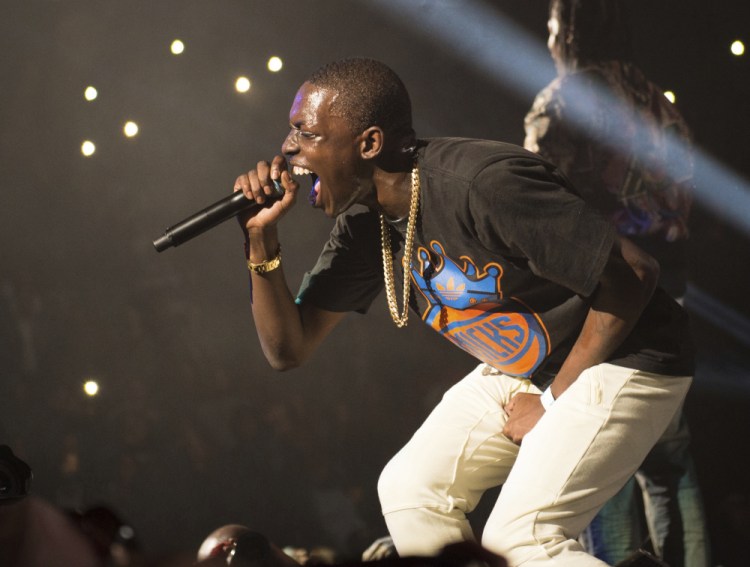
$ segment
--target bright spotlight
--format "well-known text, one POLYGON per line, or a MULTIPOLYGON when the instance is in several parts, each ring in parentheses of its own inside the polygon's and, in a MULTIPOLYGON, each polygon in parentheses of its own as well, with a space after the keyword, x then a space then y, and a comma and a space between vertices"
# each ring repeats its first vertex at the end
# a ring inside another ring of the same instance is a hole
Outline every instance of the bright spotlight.
POLYGON ((665 98, 666 98, 673 104, 675 103, 676 99, 676 97, 673 91, 665 91, 664 94, 665 98))
POLYGON ((84 156, 88 157, 94 154, 96 147, 94 143, 89 140, 87 140, 82 143, 81 147, 81 151, 84 156))
POLYGON ((123 131, 126 137, 133 137, 137 135, 139 131, 139 127, 134 121, 128 121, 124 124, 123 131))
POLYGON ((131 540, 135 535, 135 531, 131 526, 127 525, 122 525, 118 530, 118 536, 123 540, 131 540))
POLYGON ((179 39, 175 39, 171 44, 170 48, 172 53, 175 55, 183 54, 185 47, 184 43, 180 40, 179 39))
POLYGON ((745 51, 745 47, 743 42, 739 40, 735 40, 730 47, 731 53, 735 55, 735 56, 739 56, 743 55, 745 51))
POLYGON ((98 383, 94 380, 88 380, 83 384, 83 389, 86 395, 93 397, 97 395, 99 391, 99 387, 98 383))
POLYGON ((249 91, 251 87, 251 81, 247 77, 241 76, 236 79, 235 86, 236 92, 244 93, 249 91))
POLYGON ((96 99, 98 95, 98 92, 96 88, 92 86, 88 86, 85 90, 84 92, 84 96, 87 101, 92 101, 96 99))
POLYGON ((283 66, 283 62, 281 58, 276 56, 273 56, 268 60, 267 67, 271 72, 277 72, 281 70, 283 66))

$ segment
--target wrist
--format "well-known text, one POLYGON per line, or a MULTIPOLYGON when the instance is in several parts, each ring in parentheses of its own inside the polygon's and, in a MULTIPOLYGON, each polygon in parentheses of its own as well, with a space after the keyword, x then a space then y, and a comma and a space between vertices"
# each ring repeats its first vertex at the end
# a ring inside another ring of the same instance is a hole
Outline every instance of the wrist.
POLYGON ((276 251, 272 257, 268 259, 265 259, 259 262, 253 262, 248 254, 247 265, 250 272, 257 274, 264 274, 273 271, 280 267, 281 263, 281 247, 279 243, 276 249, 276 251))
POLYGON ((248 231, 245 235, 244 249, 246 259, 254 263, 259 263, 273 259, 277 254, 280 244, 278 239, 278 235, 275 231, 269 232, 262 232, 248 231))

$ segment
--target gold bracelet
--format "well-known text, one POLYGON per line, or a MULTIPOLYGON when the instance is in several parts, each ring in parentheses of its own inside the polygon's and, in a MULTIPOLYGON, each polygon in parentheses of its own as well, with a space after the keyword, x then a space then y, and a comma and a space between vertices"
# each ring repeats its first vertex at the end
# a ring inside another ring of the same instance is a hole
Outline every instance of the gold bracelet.
POLYGON ((252 273, 259 274, 265 274, 278 268, 281 264, 281 247, 279 244, 275 255, 272 259, 257 263, 252 263, 248 258, 247 263, 248 268, 252 273))

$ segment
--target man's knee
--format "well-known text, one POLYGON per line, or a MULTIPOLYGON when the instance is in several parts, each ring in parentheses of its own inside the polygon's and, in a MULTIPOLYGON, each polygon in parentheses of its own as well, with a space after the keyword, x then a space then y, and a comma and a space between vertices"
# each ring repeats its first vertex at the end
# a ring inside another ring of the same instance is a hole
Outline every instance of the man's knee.
POLYGON ((377 488, 382 510, 386 513, 403 506, 406 501, 414 500, 417 491, 417 487, 412 476, 413 471, 407 471, 405 467, 400 464, 400 460, 394 457, 383 469, 379 478, 377 488))
POLYGON ((437 488, 438 484, 428 468, 417 462, 410 462, 396 455, 385 467, 381 473, 378 483, 378 493, 383 513, 386 513, 406 508, 433 507, 442 508, 446 506, 446 498, 440 494, 437 488))

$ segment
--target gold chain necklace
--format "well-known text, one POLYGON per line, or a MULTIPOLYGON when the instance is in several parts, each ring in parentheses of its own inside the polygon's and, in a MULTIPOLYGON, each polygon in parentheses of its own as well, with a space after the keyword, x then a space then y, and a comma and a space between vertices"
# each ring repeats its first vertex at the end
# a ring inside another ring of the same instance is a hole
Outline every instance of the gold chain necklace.
POLYGON ((399 313, 395 290, 393 263, 394 259, 392 252, 389 226, 382 212, 380 216, 383 264, 384 272, 385 288, 388 305, 392 318, 397 327, 401 328, 407 325, 408 317, 413 243, 416 226, 416 220, 419 204, 420 183, 418 166, 416 162, 411 173, 411 199, 402 261, 403 273, 403 310, 399 313))

